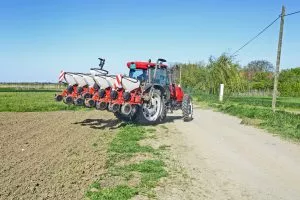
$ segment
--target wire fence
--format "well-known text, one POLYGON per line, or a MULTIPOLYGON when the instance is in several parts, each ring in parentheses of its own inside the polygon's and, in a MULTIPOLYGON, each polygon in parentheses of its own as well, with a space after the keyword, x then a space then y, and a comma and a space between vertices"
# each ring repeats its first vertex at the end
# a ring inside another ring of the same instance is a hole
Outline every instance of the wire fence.
MULTIPOLYGON (((269 89, 251 89, 253 90, 249 90, 245 92, 242 92, 232 93, 231 96, 242 96, 240 97, 246 96, 261 97, 272 96, 273 92, 273 90, 269 89)), ((280 95, 280 93, 277 94, 280 95)))

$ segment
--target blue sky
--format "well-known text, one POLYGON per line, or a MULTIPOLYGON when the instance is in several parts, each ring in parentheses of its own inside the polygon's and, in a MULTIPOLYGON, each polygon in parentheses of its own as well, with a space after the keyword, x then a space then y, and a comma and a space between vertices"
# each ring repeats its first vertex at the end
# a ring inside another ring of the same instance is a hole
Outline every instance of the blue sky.
MULTIPOLYGON (((218 0, 202 1, 182 0, 178 1, 160 0, 145 1, 131 0, 109 0, 87 1, 37 0, 8 1, 2 0, 0 4, 0 82, 7 81, 47 81, 56 82, 60 70, 88 72, 90 67, 98 66, 98 57, 103 57, 107 60, 106 68, 112 73, 122 73, 126 71, 125 65, 126 61, 155 59, 161 57, 173 62, 190 62, 207 61, 209 56, 218 56, 224 52, 232 53, 280 14, 281 7, 284 3, 287 13, 300 10, 300 0, 266 0, 254 1, 230 0, 224 1, 218 0)), ((266 59, 275 64, 279 25, 279 20, 260 37, 238 53, 236 60, 243 65, 254 59, 266 59)), ((286 17, 283 43, 281 68, 290 68, 300 66, 300 36, 300 14, 286 17)))

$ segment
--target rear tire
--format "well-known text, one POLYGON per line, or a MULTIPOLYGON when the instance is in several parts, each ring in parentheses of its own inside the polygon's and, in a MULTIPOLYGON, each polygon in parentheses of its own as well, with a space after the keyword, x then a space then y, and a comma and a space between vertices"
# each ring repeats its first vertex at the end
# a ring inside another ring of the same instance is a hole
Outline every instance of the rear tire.
POLYGON ((164 99, 163 103, 162 112, 160 118, 160 122, 162 122, 166 119, 167 115, 168 108, 167 107, 165 102, 166 102, 164 99))
POLYGON ((191 99, 190 95, 184 95, 182 103, 183 120, 186 121, 191 121, 193 118, 193 110, 192 97, 191 99))
POLYGON ((153 108, 147 108, 145 103, 140 106, 138 106, 137 114, 136 118, 136 122, 145 125, 151 125, 156 124, 162 122, 165 118, 165 110, 166 110, 163 98, 160 91, 158 90, 154 90, 151 98, 152 102, 152 103, 156 103, 154 108, 154 111, 152 110, 153 108), (148 114, 146 113, 149 112, 148 114))

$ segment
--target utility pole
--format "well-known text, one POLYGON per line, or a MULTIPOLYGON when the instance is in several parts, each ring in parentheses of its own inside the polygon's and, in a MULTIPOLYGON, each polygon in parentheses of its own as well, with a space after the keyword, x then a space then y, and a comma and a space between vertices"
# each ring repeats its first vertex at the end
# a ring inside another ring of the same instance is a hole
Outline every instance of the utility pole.
POLYGON ((285 8, 286 7, 282 6, 281 19, 280 26, 279 39, 278 43, 277 56, 276 67, 274 79, 273 97, 272 102, 272 108, 273 112, 275 112, 276 104, 277 91, 278 85, 278 81, 280 65, 281 51, 282 46, 283 28, 284 24, 285 8))

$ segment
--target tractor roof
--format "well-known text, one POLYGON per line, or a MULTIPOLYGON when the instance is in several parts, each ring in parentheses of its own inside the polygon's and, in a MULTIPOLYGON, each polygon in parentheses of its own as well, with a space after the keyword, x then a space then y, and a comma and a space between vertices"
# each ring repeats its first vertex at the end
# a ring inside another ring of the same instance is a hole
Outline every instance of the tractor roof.
MULTIPOLYGON (((127 67, 130 68, 131 64, 135 64, 135 68, 138 69, 145 69, 145 70, 149 68, 150 67, 155 67, 156 65, 156 63, 141 61, 135 61, 131 62, 127 62, 127 67)), ((166 68, 167 68, 167 65, 163 64, 163 65, 160 66, 166 68)))

